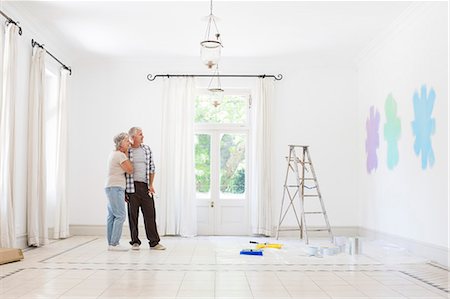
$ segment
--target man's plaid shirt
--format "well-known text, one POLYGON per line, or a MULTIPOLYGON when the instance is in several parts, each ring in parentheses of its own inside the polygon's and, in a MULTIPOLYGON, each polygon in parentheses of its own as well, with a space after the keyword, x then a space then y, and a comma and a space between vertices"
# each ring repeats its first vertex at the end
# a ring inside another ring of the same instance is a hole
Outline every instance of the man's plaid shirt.
MULTIPOLYGON (((149 181, 149 174, 155 172, 155 168, 151 150, 149 146, 147 145, 141 144, 140 147, 144 150, 146 162, 146 182, 148 185, 149 181)), ((126 174, 126 192, 129 193, 134 193, 135 191, 133 174, 126 174)), ((132 164, 133 161, 133 149, 131 146, 129 149, 129 159, 132 164)))

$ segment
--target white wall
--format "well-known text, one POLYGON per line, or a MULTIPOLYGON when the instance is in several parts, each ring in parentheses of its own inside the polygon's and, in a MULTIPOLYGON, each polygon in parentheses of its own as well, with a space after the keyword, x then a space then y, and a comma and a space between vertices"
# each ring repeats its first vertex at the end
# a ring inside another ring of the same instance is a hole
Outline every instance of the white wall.
MULTIPOLYGON (((284 79, 276 82, 277 97, 274 107, 274 122, 273 127, 274 145, 273 170, 274 226, 278 219, 286 165, 285 160, 289 144, 309 144, 332 225, 337 226, 357 226, 355 174, 356 161, 350 158, 355 155, 356 126, 356 70, 337 65, 330 67, 312 67, 299 58, 287 58, 247 59, 224 59, 221 64, 222 73, 273 74, 283 73, 284 79)), ((75 225, 104 225, 106 216, 105 199, 103 188, 106 171, 106 159, 112 147, 112 136, 135 125, 143 127, 145 141, 153 148, 157 171, 155 182, 157 192, 159 184, 158 172, 165 171, 160 169, 162 89, 161 78, 149 83, 146 78, 147 73, 207 73, 198 57, 170 61, 165 60, 149 61, 81 61, 77 64, 70 82, 69 157, 69 186, 70 224, 75 225)), ((223 88, 240 88, 253 86, 251 79, 222 79, 223 88)), ((288 226, 296 224, 291 216, 283 223, 288 226)), ((199 85, 205 87, 209 81, 200 81, 199 85)))
POLYGON ((448 8, 446 2, 434 2, 412 6, 390 30, 388 34, 376 40, 361 59, 358 68, 358 147, 359 162, 358 167, 358 199, 360 203, 361 219, 361 226, 367 229, 439 247, 449 248, 448 199, 448 62, 448 8), (414 119, 413 94, 424 84, 436 91, 436 100, 432 115, 436 121, 436 132, 431 138, 436 161, 433 167, 422 170, 420 157, 416 156, 413 149, 414 138, 411 123, 414 119), (386 119, 384 109, 385 100, 391 92, 397 103, 397 113, 401 120, 401 136, 398 144, 400 157, 398 166, 391 170, 387 168, 387 149, 383 133, 383 129, 386 119), (365 122, 369 115, 369 109, 372 105, 376 107, 381 117, 379 132, 380 144, 378 151, 378 168, 369 175, 366 170, 366 158, 364 145, 366 137, 365 122))

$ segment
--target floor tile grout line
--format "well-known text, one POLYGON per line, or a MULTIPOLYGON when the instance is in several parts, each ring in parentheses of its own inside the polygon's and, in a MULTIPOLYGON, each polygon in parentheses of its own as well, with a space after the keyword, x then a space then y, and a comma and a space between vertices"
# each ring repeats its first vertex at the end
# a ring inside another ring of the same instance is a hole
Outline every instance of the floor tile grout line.
POLYGON ((42 263, 46 263, 49 260, 56 257, 64 254, 68 252, 77 248, 79 248, 83 246, 99 239, 100 238, 95 238, 93 239, 81 244, 79 244, 69 249, 63 251, 59 253, 47 258, 40 261, 38 262, 42 263))
POLYGON ((4 275, 0 276, 0 280, 1 280, 8 277, 18 273, 24 270, 26 270, 26 268, 22 268, 14 270, 13 271, 4 275))
POLYGON ((247 273, 247 271, 244 271, 244 274, 246 278, 247 284, 251 294, 252 298, 254 298, 253 290, 252 290, 249 279, 247 273))
POLYGON ((181 287, 183 283, 186 276, 186 273, 184 273, 183 278, 182 278, 178 288, 177 293, 175 297, 178 297, 179 292, 180 294, 181 287))
POLYGON ((443 288, 432 283, 426 280, 414 275, 404 271, 399 271, 399 272, 409 276, 426 284, 447 293, 448 294, 450 293, 448 289, 444 288, 443 288))

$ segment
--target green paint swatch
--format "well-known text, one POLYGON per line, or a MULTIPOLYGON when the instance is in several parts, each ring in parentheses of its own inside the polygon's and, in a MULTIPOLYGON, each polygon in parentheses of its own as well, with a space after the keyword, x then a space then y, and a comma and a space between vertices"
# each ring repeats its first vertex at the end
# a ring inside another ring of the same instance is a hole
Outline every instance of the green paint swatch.
POLYGON ((385 102, 385 106, 386 122, 384 126, 384 137, 387 143, 387 167, 391 170, 398 164, 399 158, 398 141, 401 135, 401 123, 400 119, 397 115, 397 104, 391 93, 389 94, 385 102))

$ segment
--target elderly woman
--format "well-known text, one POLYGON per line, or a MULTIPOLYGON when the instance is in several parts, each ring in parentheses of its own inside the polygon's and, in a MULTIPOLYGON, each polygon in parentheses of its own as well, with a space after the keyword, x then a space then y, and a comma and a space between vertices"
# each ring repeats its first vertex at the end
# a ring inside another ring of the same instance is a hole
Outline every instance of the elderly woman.
POLYGON ((125 199, 125 188, 126 186, 125 173, 133 173, 133 168, 128 156, 128 149, 130 145, 129 136, 127 133, 120 133, 114 137, 115 150, 110 153, 108 160, 108 174, 105 187, 105 191, 108 199, 108 203, 107 207, 108 211, 107 222, 107 238, 109 246, 107 250, 116 251, 127 251, 129 248, 122 247, 119 243, 121 237, 123 224, 126 218, 125 199))

